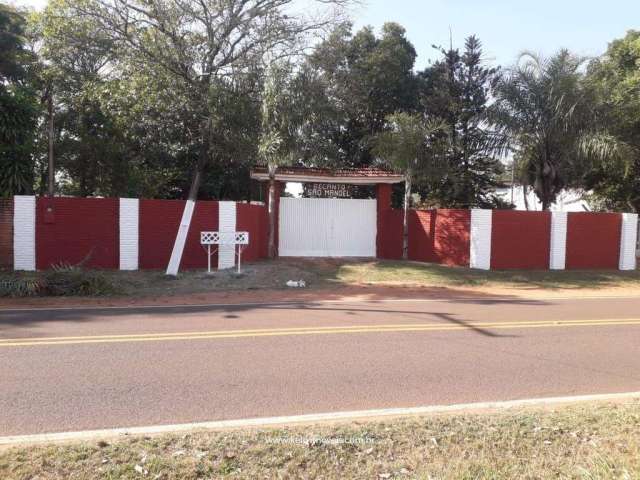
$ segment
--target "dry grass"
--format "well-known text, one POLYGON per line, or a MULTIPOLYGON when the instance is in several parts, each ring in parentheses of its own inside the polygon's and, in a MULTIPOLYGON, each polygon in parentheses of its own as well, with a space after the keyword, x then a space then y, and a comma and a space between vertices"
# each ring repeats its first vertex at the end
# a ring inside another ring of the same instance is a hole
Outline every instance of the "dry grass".
POLYGON ((635 287, 640 287, 640 270, 630 271, 598 270, 531 271, 518 270, 506 271, 485 271, 459 267, 452 267, 416 262, 386 261, 364 261, 356 263, 343 263, 338 269, 338 280, 344 283, 403 284, 426 286, 489 286, 523 288, 560 289, 635 287))
POLYGON ((536 479, 540 478, 569 479, 640 479, 640 403, 621 404, 562 407, 554 411, 528 410, 488 414, 438 416, 335 426, 300 427, 283 429, 240 431, 123 439, 111 442, 90 442, 82 444, 20 448, 0 452, 0 479, 171 479, 232 478, 385 479, 389 478, 446 479, 536 479))
MULTIPOLYGON (((136 298, 161 297, 212 292, 288 289, 285 284, 289 280, 305 280, 308 289, 339 288, 350 285, 382 285, 432 287, 469 287, 527 289, 558 290, 573 290, 587 288, 640 288, 640 271, 484 271, 416 262, 331 259, 279 259, 275 261, 263 261, 245 265, 243 274, 237 275, 234 270, 217 271, 210 275, 202 271, 183 271, 176 277, 166 276, 163 271, 143 271, 129 272, 111 271, 89 272, 117 288, 111 295, 136 298)), ((34 280, 43 274, 30 272, 0 272, 0 285, 16 279, 34 280)))

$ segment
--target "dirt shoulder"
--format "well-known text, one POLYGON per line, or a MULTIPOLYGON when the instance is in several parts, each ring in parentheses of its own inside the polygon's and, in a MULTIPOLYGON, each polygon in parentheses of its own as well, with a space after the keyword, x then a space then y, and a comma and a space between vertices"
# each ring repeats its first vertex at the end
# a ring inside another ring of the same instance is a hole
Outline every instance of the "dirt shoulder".
POLYGON ((0 477, 8 479, 45 478, 149 478, 162 479, 235 478, 323 478, 328 480, 347 478, 385 479, 402 478, 635 478, 640 470, 640 404, 636 401, 613 403, 597 403, 557 407, 552 409, 529 408, 488 413, 450 414, 290 427, 260 428, 152 436, 135 436, 52 445, 17 447, 0 451, 0 477))
POLYGON ((510 288, 476 288, 423 287, 396 285, 352 285, 324 289, 268 290, 237 291, 178 294, 167 296, 152 296, 132 297, 128 296, 100 297, 48 297, 0 298, 0 308, 30 308, 101 307, 155 306, 265 303, 292 302, 411 300, 412 299, 470 299, 497 298, 506 300, 522 298, 533 299, 550 299, 614 297, 622 298, 640 295, 640 289, 630 288, 589 289, 578 291, 546 291, 510 288))
MULTIPOLYGON (((576 298, 614 296, 626 297, 640 295, 640 272, 594 271, 482 271, 413 262, 354 260, 339 260, 281 259, 273 262, 260 262, 247 265, 242 276, 232 271, 216 272, 212 276, 200 271, 183 272, 177 277, 169 277, 158 271, 116 272, 111 271, 99 272, 103 279, 118 288, 119 293, 100 296, 52 296, 0 297, 0 308, 38 307, 97 306, 181 305, 223 303, 246 303, 353 300, 468 298, 576 298), (306 288, 287 288, 287 280, 305 280, 306 288)), ((31 278, 37 274, 5 274, 4 279, 31 278)))

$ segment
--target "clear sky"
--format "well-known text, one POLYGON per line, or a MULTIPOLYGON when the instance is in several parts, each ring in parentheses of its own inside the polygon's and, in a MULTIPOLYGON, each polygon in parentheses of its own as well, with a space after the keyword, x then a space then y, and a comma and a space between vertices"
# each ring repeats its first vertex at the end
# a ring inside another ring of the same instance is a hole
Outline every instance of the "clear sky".
MULTIPOLYGON (((549 55, 562 46, 582 55, 598 55, 605 50, 608 42, 624 35, 628 29, 640 29, 640 0, 405 0, 362 0, 362 5, 354 8, 352 14, 356 29, 369 24, 378 29, 387 21, 397 21, 406 28, 408 37, 418 50, 417 68, 422 68, 437 56, 431 46, 435 44, 448 46, 450 28, 453 35, 454 45, 462 46, 465 36, 476 33, 484 44, 487 59, 501 65, 508 65, 514 62, 520 52, 526 49, 549 55)), ((26 5, 38 8, 45 4, 47 0, 9 0, 18 5, 26 5)))
POLYGON ((608 42, 624 35, 628 29, 640 29, 640 0, 407 0, 370 0, 354 11, 353 18, 357 27, 371 25, 377 28, 387 21, 395 21, 406 28, 408 36, 418 51, 418 68, 426 66, 429 60, 437 57, 433 44, 448 46, 450 28, 453 35, 454 45, 462 46, 465 37, 472 34, 478 35, 484 45, 487 58, 501 65, 508 65, 514 62, 520 52, 526 49, 549 55, 562 46, 582 55, 598 55, 605 51, 608 42))

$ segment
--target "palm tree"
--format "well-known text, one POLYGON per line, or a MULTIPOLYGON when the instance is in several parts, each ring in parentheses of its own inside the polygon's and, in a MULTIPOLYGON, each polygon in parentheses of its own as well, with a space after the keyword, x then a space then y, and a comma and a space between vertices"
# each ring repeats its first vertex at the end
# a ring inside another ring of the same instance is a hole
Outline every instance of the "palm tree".
POLYGON ((293 119, 290 86, 291 73, 290 64, 274 62, 269 68, 264 88, 262 102, 262 132, 259 140, 258 153, 267 168, 269 178, 268 199, 268 218, 269 222, 268 241, 268 258, 275 258, 277 250, 275 243, 275 191, 276 183, 275 178, 278 167, 292 163, 295 146, 294 131, 295 127, 293 119))
POLYGON ((422 151, 430 142, 435 134, 444 130, 445 126, 442 122, 433 120, 425 121, 421 115, 398 112, 386 117, 387 129, 375 136, 373 152, 392 168, 402 173, 405 179, 405 186, 403 212, 403 259, 408 259, 408 211, 411 201, 411 191, 413 179, 421 167, 420 160, 422 151))
POLYGON ((522 162, 525 173, 525 182, 532 187, 542 204, 544 211, 548 209, 562 189, 568 186, 579 186, 589 161, 600 161, 622 155, 625 147, 598 125, 598 117, 590 91, 583 80, 583 67, 587 59, 573 55, 568 50, 562 50, 550 58, 545 58, 529 52, 522 54, 517 65, 505 71, 496 83, 494 91, 495 101, 490 110, 490 119, 497 132, 492 140, 493 147, 501 152, 515 151, 522 162))

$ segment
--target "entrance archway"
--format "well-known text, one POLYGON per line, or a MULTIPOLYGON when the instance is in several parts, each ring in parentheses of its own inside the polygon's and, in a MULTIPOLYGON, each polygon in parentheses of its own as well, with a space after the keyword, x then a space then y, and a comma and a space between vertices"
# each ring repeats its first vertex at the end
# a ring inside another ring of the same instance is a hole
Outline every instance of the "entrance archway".
MULTIPOLYGON (((283 183, 292 182, 301 183, 314 186, 305 190, 314 194, 314 198, 295 198, 283 197, 279 199, 278 230, 278 248, 279 256, 300 257, 376 257, 377 217, 377 199, 360 199, 350 198, 351 189, 337 186, 361 186, 398 183, 405 180, 402 176, 384 170, 374 169, 348 169, 334 170, 313 168, 289 167, 279 169, 276 175, 276 181, 283 183)), ((269 181, 266 169, 258 169, 251 171, 251 178, 261 181, 269 181)))

